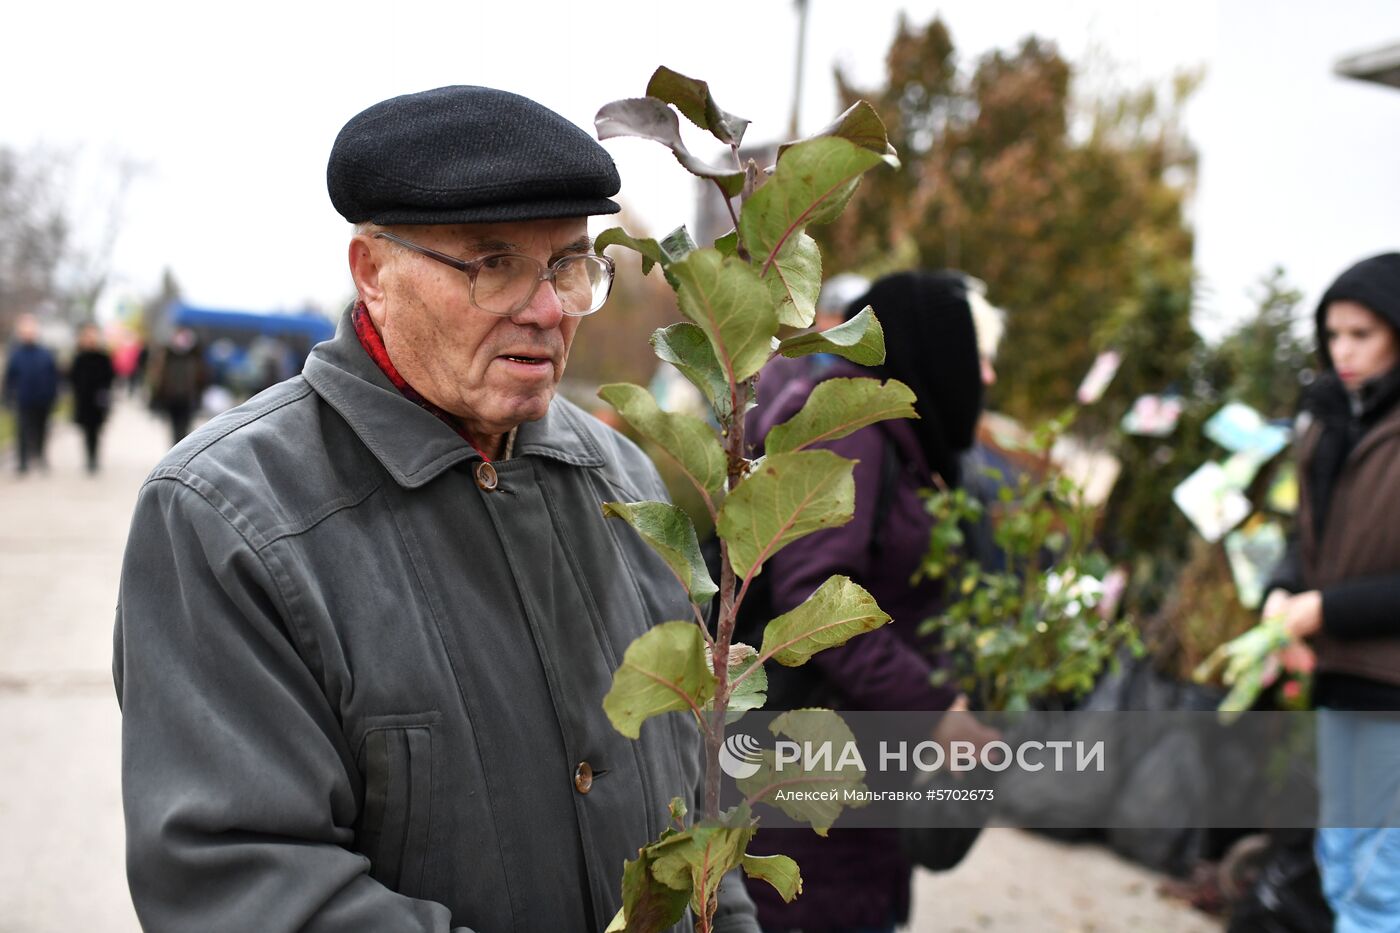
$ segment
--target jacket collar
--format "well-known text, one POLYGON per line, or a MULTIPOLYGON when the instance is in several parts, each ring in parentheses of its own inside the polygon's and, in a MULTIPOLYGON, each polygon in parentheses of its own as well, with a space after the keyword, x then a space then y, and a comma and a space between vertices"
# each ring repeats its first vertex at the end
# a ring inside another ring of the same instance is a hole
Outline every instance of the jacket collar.
MULTIPOLYGON (((348 309, 341 319, 334 337, 313 348, 302 373, 307 382, 342 418, 401 487, 420 487, 461 462, 481 459, 481 455, 444 422, 400 393, 364 350, 356 336, 348 309)), ((520 425, 515 446, 515 456, 538 455, 579 467, 601 467, 605 461, 567 402, 556 396, 544 418, 520 425)))
POLYGON ((1400 401, 1392 404, 1389 411, 1380 417, 1361 438, 1351 453, 1349 460, 1358 459, 1400 431, 1400 401))

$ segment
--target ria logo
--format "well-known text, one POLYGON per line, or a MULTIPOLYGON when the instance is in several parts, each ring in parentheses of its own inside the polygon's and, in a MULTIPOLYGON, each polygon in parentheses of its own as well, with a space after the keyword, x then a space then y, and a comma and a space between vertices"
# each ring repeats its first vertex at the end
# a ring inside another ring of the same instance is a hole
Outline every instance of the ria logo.
POLYGON ((727 737, 719 752, 719 762, 724 773, 735 779, 747 779, 759 771, 762 760, 762 747, 756 739, 746 733, 735 733, 727 737))

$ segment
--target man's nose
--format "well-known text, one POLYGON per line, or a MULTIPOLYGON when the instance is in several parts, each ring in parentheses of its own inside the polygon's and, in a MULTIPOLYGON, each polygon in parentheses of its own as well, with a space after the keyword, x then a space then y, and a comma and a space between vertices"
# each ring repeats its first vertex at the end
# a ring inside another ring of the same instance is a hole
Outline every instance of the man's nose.
POLYGON ((552 281, 542 281, 537 284, 535 292, 527 306, 511 316, 517 324, 530 324, 543 329, 552 329, 559 326, 564 316, 562 303, 552 281))

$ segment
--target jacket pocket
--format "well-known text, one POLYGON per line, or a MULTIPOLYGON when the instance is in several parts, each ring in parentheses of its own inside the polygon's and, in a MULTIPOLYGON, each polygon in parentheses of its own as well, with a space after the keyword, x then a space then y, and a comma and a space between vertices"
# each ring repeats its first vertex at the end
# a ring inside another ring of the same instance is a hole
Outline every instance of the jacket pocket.
POLYGON ((432 721, 404 723, 401 717, 391 717, 399 721, 392 725, 372 725, 367 729, 360 744, 357 763, 364 778, 364 802, 356 832, 356 848, 371 860, 370 876, 395 892, 414 897, 421 890, 431 822, 432 792, 432 721))

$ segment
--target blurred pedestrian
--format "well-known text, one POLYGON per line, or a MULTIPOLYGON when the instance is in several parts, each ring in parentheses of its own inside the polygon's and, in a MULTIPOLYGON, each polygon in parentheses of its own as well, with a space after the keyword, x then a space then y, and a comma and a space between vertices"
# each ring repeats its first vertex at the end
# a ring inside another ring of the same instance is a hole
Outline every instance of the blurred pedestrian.
MULTIPOLYGON (((940 663, 917 633, 921 622, 938 613, 947 600, 940 581, 910 582, 928 547, 933 520, 924 507, 919 491, 933 486, 956 487, 962 482, 961 456, 972 446, 982 398, 979 356, 965 277, 960 273, 905 272, 882 278, 847 306, 847 318, 870 304, 884 329, 887 355, 883 364, 868 369, 840 359, 795 373, 760 401, 749 421, 756 441, 800 411, 817 385, 829 379, 870 376, 901 381, 914 391, 919 419, 891 419, 861 429, 841 439, 816 445, 855 460, 855 515, 849 523, 793 541, 769 561, 762 576, 771 577, 771 611, 779 614, 796 608, 831 575, 844 574, 869 591, 894 621, 843 645, 820 653, 799 670, 773 670, 769 683, 770 709, 822 706, 845 710, 923 711, 966 710, 968 700, 952 686, 935 686, 931 678, 940 663)), ((909 918, 912 869, 897 829, 833 830, 826 839, 804 831, 760 831, 750 849, 753 853, 785 853, 795 858, 803 870, 804 894, 788 905, 762 884, 749 885, 765 931, 891 931, 909 918)), ((942 718, 950 733, 934 735, 940 741, 959 739, 982 745, 996 735, 967 716, 942 718)))
POLYGON ((839 325, 845 321, 847 308, 869 290, 871 280, 854 273, 843 273, 832 277, 823 284, 816 302, 813 329, 817 331, 824 331, 839 325))
POLYGON ((151 352, 149 341, 141 340, 137 348, 134 368, 131 373, 128 388, 128 394, 134 398, 139 387, 146 384, 149 369, 151 352))
POLYGON ((111 357, 117 380, 126 386, 129 395, 134 395, 137 381, 139 377, 137 371, 138 358, 141 351, 141 343, 129 335, 125 335, 112 350, 111 357))
POLYGON ((965 276, 967 298, 974 323, 981 379, 984 387, 991 388, 997 381, 995 364, 1001 342, 1005 334, 1006 311, 991 304, 986 297, 986 283, 971 276, 965 276))
POLYGON ((78 350, 70 367, 69 380, 73 390, 74 419, 83 431, 86 454, 86 468, 90 474, 98 470, 98 453, 100 434, 112 406, 112 389, 116 374, 111 356, 103 345, 100 331, 96 325, 89 323, 80 328, 78 336, 78 350))
POLYGON ((1334 911, 1338 933, 1395 928, 1400 914, 1400 720, 1393 713, 1400 709, 1400 252, 1369 257, 1344 272, 1324 294, 1315 315, 1322 374, 1310 389, 1303 407, 1313 417, 1297 443, 1300 494, 1297 529, 1287 558, 1274 575, 1263 616, 1282 619, 1288 634, 1308 641, 1284 651, 1289 666, 1316 667, 1314 701, 1319 710, 1318 743, 1321 814, 1316 849, 1325 895, 1334 911))
POLYGON ((37 319, 31 313, 19 316, 15 326, 15 342, 6 364, 2 396, 6 404, 13 406, 16 415, 18 439, 18 473, 25 474, 32 462, 46 472, 48 468, 45 450, 50 415, 58 392, 59 376, 53 353, 39 343, 39 327, 37 319))
MULTIPOLYGON (((992 516, 1000 509, 1002 489, 1015 490, 1024 470, 997 441, 984 413, 979 419, 974 443, 961 460, 963 484, 982 506, 977 532, 967 537, 968 559, 975 561, 986 571, 1002 572, 1009 566, 1006 554, 995 545, 992 516)), ((975 329, 980 376, 984 391, 989 391, 997 381, 995 364, 1006 325, 1006 312, 985 299, 986 283, 974 277, 965 276, 967 298, 975 329)))
POLYGON ((173 444, 177 444, 189 433, 192 420, 199 408, 203 394, 209 383, 201 347, 192 329, 182 327, 175 332, 168 344, 157 353, 151 364, 152 405, 166 416, 170 423, 173 444))

